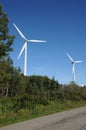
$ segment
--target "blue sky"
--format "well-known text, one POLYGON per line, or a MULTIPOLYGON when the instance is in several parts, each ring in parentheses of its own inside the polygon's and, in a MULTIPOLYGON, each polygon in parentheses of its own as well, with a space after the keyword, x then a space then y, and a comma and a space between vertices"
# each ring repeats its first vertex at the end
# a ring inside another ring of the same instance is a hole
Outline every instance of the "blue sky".
POLYGON ((24 52, 23 54, 19 60, 17 60, 17 57, 21 49, 24 42, 24 41, 20 36, 12 24, 15 23, 28 39, 36 39, 45 40, 48 42, 44 43, 28 43, 28 60, 27 71, 27 75, 46 75, 50 77, 55 77, 55 79, 59 81, 59 83, 65 84, 71 82, 72 80, 72 66, 70 62, 70 61, 66 55, 66 51, 67 52, 71 55, 74 60, 82 60, 83 62, 76 65, 76 82, 81 85, 86 83, 86 53, 85 55, 86 49, 86 0, 14 0, 16 1, 8 0, 10 1, 5 0, 1 0, 0 4, 1 2, 3 5, 3 9, 4 11, 8 16, 10 20, 9 26, 10 30, 10 34, 14 35, 17 37, 15 38, 13 46, 14 50, 10 55, 13 60, 15 68, 19 66, 22 70, 23 73, 24 56, 24 52))

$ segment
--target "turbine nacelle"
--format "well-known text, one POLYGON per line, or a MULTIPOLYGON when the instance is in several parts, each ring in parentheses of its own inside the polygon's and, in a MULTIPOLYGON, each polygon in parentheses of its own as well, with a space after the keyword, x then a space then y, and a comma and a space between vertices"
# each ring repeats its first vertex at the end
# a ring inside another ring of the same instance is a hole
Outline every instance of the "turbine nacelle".
POLYGON ((71 62, 71 64, 74 64, 74 62, 71 62))

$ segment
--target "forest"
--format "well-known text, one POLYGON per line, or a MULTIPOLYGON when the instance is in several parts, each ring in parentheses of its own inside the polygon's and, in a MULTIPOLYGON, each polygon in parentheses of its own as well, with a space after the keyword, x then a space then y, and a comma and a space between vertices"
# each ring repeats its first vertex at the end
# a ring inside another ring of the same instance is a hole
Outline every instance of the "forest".
POLYGON ((60 108, 60 106, 63 107, 69 105, 67 106, 72 107, 72 105, 70 104, 76 103, 74 104, 83 103, 80 105, 86 105, 86 86, 82 87, 72 82, 67 85, 58 84, 60 83, 56 80, 55 81, 55 77, 50 78, 47 76, 38 75, 24 76, 20 68, 15 68, 13 64, 13 62, 10 56, 10 52, 14 51, 13 50, 12 46, 13 42, 16 37, 14 35, 10 35, 9 32, 9 19, 6 13, 4 13, 2 5, 0 3, 0 123, 5 122, 5 125, 7 120, 19 120, 17 119, 22 117, 21 116, 21 115, 25 117, 21 120, 26 119, 28 119, 28 115, 30 116, 34 114, 35 115, 41 115, 42 111, 49 111, 51 106, 51 110, 53 109, 52 107, 55 107, 56 110, 52 111, 54 112, 58 111, 58 107, 59 107, 59 111, 63 109, 64 108, 60 108), (8 115, 10 115, 9 118, 10 119, 8 119, 8 115), (56 107, 55 105, 56 103, 56 107))

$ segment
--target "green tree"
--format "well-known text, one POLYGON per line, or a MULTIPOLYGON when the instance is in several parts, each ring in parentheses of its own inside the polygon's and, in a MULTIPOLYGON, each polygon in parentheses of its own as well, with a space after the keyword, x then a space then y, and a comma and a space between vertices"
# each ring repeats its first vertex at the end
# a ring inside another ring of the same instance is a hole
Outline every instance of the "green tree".
POLYGON ((4 13, 2 9, 2 5, 0 3, 0 95, 4 96, 3 95, 9 96, 8 95, 8 90, 10 85, 9 85, 11 77, 11 73, 13 68, 13 63, 9 56, 9 52, 13 50, 12 49, 11 45, 13 44, 14 36, 11 36, 9 33, 9 28, 8 26, 9 20, 7 16, 8 15, 4 13))
POLYGON ((1 62, 0 65, 0 84, 1 96, 5 96, 4 95, 8 96, 8 90, 10 85, 10 81, 12 77, 13 65, 11 62, 12 62, 10 58, 8 56, 7 60, 1 62))
POLYGON ((7 14, 5 14, 2 10, 2 6, 0 3, 0 62, 2 57, 3 59, 3 57, 8 55, 11 50, 12 52, 12 50, 11 46, 13 42, 14 36, 12 36, 9 34, 9 30, 8 26, 9 20, 7 16, 7 14))

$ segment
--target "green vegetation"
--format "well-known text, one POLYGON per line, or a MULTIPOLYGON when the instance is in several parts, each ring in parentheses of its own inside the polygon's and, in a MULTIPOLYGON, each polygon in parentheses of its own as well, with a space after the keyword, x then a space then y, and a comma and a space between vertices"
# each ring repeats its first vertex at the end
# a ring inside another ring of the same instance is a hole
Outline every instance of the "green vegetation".
POLYGON ((57 112, 64 111, 62 110, 67 110, 78 107, 85 106, 86 106, 86 87, 81 87, 74 84, 70 84, 66 86, 61 85, 56 81, 53 79, 49 79, 48 77, 44 76, 36 76, 22 77, 24 76, 20 74, 19 80, 20 81, 15 84, 15 88, 13 84, 13 88, 9 86, 8 92, 8 97, 4 89, 4 93, 3 97, 1 92, 0 105, 0 126, 6 125, 8 124, 15 123, 21 121, 38 117, 50 114, 57 112))
POLYGON ((22 121, 35 118, 38 117, 50 114, 63 111, 79 107, 84 106, 86 105, 86 101, 80 101, 76 102, 76 101, 67 100, 61 101, 63 100, 53 101, 49 101, 48 105, 45 106, 45 105, 33 103, 30 103, 28 107, 26 108, 20 109, 17 111, 11 109, 12 107, 13 102, 10 101, 12 99, 8 100, 10 99, 5 98, 7 99, 4 99, 5 102, 2 104, 4 104, 4 110, 3 108, 1 113, 0 111, 0 127, 6 125, 22 121), (9 101, 9 103, 5 103, 7 102, 5 101, 9 101), (6 104, 6 108, 5 106, 6 104))
POLYGON ((36 75, 31 76, 27 76, 25 77, 21 72, 20 68, 16 68, 13 66, 13 62, 9 54, 11 50, 12 52, 12 48, 11 46, 13 43, 14 36, 9 35, 9 31, 8 24, 9 21, 6 14, 2 11, 2 7, 0 4, 0 126, 1 126, 13 123, 20 121, 27 120, 25 119, 30 119, 41 116, 70 109, 86 105, 86 87, 81 87, 73 83, 71 83, 68 85, 62 85, 57 82, 54 77, 51 79, 46 76, 34 76, 36 75))

